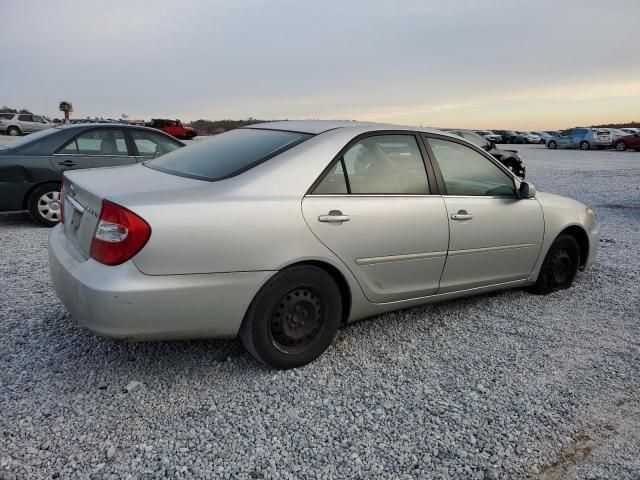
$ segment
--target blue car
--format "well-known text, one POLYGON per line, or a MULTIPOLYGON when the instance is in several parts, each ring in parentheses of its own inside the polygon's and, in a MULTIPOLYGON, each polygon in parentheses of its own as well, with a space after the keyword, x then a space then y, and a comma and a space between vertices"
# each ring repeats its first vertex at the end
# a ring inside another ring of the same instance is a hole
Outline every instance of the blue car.
POLYGON ((611 133, 608 130, 578 127, 563 131, 553 138, 547 141, 547 147, 551 149, 562 148, 570 149, 577 148, 584 150, 588 150, 592 148, 610 148, 612 143, 611 133))

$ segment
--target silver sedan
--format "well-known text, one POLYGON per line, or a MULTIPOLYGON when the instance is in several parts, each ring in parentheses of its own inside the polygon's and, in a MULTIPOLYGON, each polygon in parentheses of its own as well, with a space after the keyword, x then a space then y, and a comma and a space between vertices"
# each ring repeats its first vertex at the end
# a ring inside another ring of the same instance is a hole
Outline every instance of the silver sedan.
POLYGON ((506 288, 527 287, 540 295, 570 287, 578 271, 588 267, 596 255, 598 231, 591 208, 568 198, 536 191, 531 183, 520 181, 486 152, 456 136, 429 129, 350 122, 277 122, 236 129, 139 165, 66 172, 63 185, 64 219, 49 236, 50 269, 56 293, 73 316, 88 328, 102 336, 132 339, 163 339, 238 336, 255 358, 278 369, 304 365, 323 353, 342 324, 388 311, 506 288))

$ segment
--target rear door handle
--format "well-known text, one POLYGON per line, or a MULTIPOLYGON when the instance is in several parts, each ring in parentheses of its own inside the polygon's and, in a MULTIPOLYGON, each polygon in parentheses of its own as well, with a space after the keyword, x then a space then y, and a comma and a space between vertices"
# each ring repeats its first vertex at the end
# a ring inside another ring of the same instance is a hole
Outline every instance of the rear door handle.
POLYGON ((62 162, 59 162, 59 165, 64 166, 76 166, 77 164, 77 163, 70 160, 66 160, 62 162))
POLYGON ((321 222, 332 223, 340 223, 345 222, 350 220, 350 216, 346 215, 343 215, 341 211, 337 210, 331 210, 328 214, 319 216, 317 220, 321 222))
POLYGON ((473 218, 473 215, 468 213, 466 210, 460 210, 455 214, 453 214, 449 217, 453 220, 463 221, 464 220, 469 220, 473 218))

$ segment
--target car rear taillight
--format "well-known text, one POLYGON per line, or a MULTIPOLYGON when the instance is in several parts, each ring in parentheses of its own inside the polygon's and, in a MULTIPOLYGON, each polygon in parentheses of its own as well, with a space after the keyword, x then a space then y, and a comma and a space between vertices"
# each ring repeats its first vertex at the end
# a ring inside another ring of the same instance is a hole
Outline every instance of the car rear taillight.
POLYGON ((94 260, 107 265, 118 265, 130 259, 144 247, 151 235, 151 228, 147 222, 135 213, 123 207, 108 200, 103 200, 99 220, 90 247, 90 255, 94 260))

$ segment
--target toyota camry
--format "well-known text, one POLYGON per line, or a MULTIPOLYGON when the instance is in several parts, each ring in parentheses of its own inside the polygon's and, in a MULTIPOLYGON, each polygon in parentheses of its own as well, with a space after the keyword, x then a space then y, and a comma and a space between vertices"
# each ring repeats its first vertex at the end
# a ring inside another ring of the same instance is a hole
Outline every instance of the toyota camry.
POLYGON ((64 173, 62 221, 49 235, 50 269, 56 293, 73 317, 100 336, 140 340, 239 336, 249 353, 274 368, 292 368, 312 361, 326 350, 341 325, 388 311, 507 288, 525 287, 541 295, 570 287, 577 273, 592 264, 599 239, 593 211, 579 202, 553 194, 537 192, 533 184, 520 180, 488 153, 460 137, 437 130, 365 123, 312 121, 268 123, 237 129, 139 164, 115 168, 68 171, 64 173))

